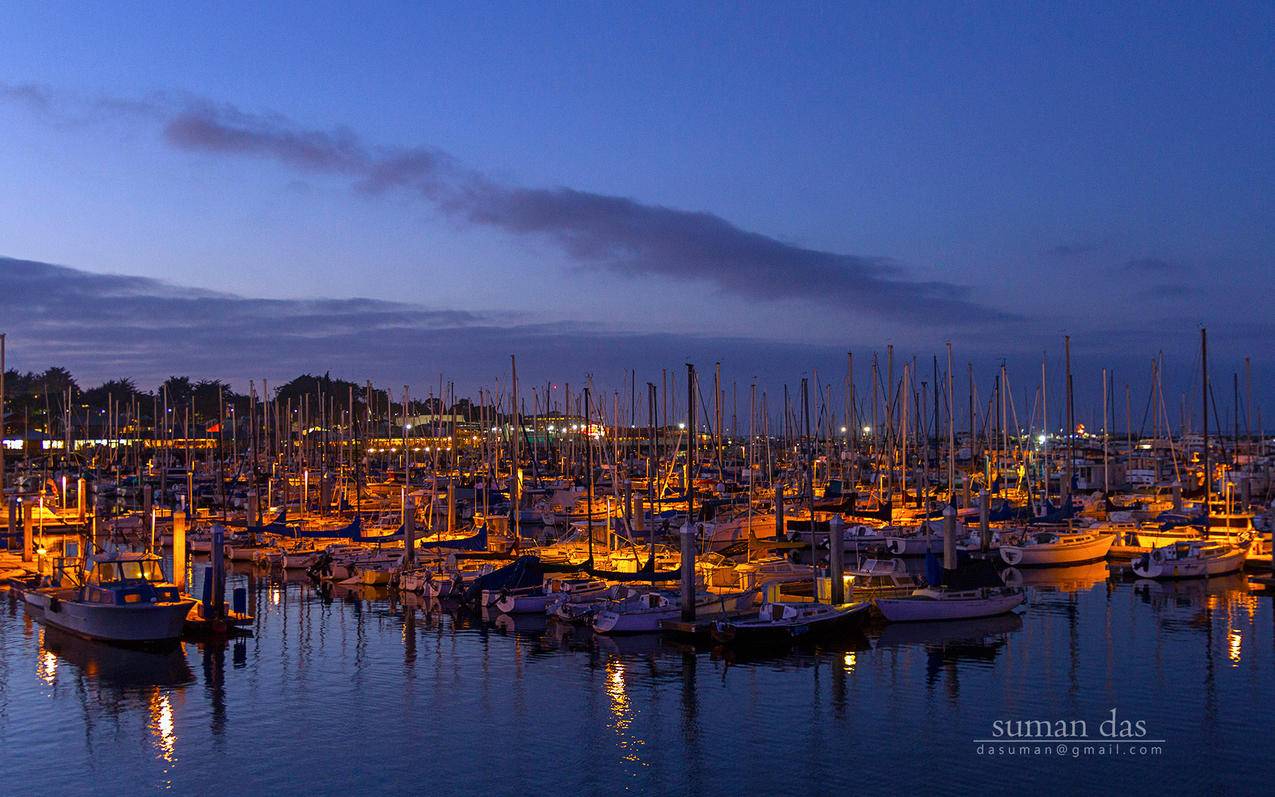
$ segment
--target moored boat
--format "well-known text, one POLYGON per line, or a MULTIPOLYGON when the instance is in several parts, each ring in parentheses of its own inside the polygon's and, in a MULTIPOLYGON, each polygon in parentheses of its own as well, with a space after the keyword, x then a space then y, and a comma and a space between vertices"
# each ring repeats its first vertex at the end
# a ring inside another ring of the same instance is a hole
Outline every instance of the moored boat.
POLYGON ((84 637, 114 642, 141 643, 172 641, 180 637, 186 618, 196 601, 182 595, 178 587, 166 581, 157 555, 142 553, 102 554, 95 558, 83 586, 27 590, 24 594, 25 603, 39 610, 45 623, 84 637))
POLYGON ((861 623, 867 619, 870 603, 858 602, 835 605, 807 602, 775 602, 764 604, 756 616, 737 619, 719 619, 712 624, 710 632, 714 639, 723 643, 740 645, 784 642, 826 634, 861 623))
POLYGON ((992 616, 1008 612, 1025 602, 1025 593, 1021 588, 1003 587, 978 587, 970 589, 953 589, 942 587, 928 587, 914 591, 911 596, 903 598, 877 599, 876 605, 886 619, 892 622, 947 620, 966 619, 992 616))
POLYGON ((1197 578, 1223 575, 1237 572, 1243 568, 1247 555, 1247 547, 1226 542, 1193 540, 1179 542, 1158 548, 1135 559, 1132 563, 1133 573, 1142 578, 1160 579, 1197 578))
POLYGON ((1088 531, 1073 532, 1053 531, 1042 531, 1030 535, 1017 545, 1000 545, 999 552, 1001 557, 1007 564, 1018 567, 1036 567, 1073 565, 1105 559, 1116 539, 1115 535, 1088 531))

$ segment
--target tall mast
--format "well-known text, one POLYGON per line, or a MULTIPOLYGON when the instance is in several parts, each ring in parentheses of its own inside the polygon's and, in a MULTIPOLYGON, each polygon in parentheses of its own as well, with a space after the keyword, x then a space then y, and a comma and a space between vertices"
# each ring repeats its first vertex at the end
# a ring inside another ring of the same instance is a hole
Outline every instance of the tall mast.
POLYGON ((588 537, 588 558, 592 567, 594 541, 593 532, 593 504, 594 482, 593 448, 589 431, 590 417, 590 388, 586 382, 584 391, 585 439, 587 471, 586 488, 586 525, 588 537))
POLYGON ((952 347, 951 341, 947 341, 947 394, 948 416, 948 480, 949 504, 956 505, 954 476, 955 470, 955 428, 953 408, 954 389, 952 347))
POLYGON ((1204 475, 1204 495, 1203 522, 1204 534, 1207 538, 1209 531, 1209 519, 1211 499, 1211 472, 1209 442, 1209 415, 1208 411, 1209 395, 1209 375, 1207 361, 1207 328, 1201 327, 1202 383, 1203 437, 1203 452, 1202 456, 1204 475))
MULTIPOLYGON (((510 476, 510 483, 513 500, 513 517, 514 537, 516 542, 520 537, 520 505, 521 491, 520 466, 520 430, 518 396, 518 382, 516 366, 516 356, 511 354, 512 396, 512 460, 510 476)), ((592 531, 590 527, 590 546, 592 543, 592 531)), ((590 470, 590 480, 592 477, 592 470, 590 470)))

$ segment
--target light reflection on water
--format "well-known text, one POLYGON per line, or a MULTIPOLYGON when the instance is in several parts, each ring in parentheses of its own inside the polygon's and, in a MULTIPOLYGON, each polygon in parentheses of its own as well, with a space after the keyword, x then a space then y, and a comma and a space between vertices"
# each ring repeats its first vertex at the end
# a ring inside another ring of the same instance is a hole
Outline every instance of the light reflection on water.
POLYGON ((1142 720, 1166 750, 1156 759, 1033 759, 1033 773, 1058 773, 1052 789, 1078 793, 1111 787, 1146 792, 1167 781, 1194 790, 1243 790, 1266 773, 1275 757, 1264 743, 1264 710, 1275 687, 1275 618, 1269 598, 1248 593, 1244 577, 1177 583, 1108 581, 1098 569, 1068 569, 1051 578, 1044 571, 1022 571, 1030 599, 1025 614, 953 623, 888 625, 818 647, 747 655, 690 647, 654 636, 608 639, 536 618, 468 617, 408 595, 402 601, 372 589, 317 588, 305 579, 238 574, 231 585, 248 587, 256 634, 221 646, 186 643, 165 651, 128 650, 91 643, 32 622, 18 599, 0 594, 0 741, 7 784, 42 787, 51 793, 190 792, 382 790, 397 794, 428 783, 430 792, 657 792, 752 793, 878 790, 963 793, 974 783, 1009 783, 1021 778, 1023 762, 978 756, 972 740, 987 737, 996 719, 1087 720, 1093 728, 1115 708, 1123 719, 1142 720), (1210 767, 1191 763, 1207 749, 1210 767))

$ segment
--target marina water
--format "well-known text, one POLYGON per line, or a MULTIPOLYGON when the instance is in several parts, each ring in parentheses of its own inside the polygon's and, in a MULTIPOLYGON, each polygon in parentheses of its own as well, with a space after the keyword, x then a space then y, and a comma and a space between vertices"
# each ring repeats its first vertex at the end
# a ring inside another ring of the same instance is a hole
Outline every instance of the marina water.
POLYGON ((946 624, 893 624, 824 645, 740 657, 648 636, 608 639, 538 619, 472 617, 383 591, 314 585, 304 576, 285 582, 262 571, 235 572, 229 585, 247 587, 256 620, 252 636, 210 646, 186 642, 166 653, 128 650, 69 637, 34 620, 16 596, 0 592, 0 754, 8 793, 93 794, 122 793, 562 793, 847 794, 857 790, 953 793, 1018 791, 1028 782, 1047 793, 1154 792, 1167 782, 1182 791, 1241 792, 1257 789, 1275 761, 1267 714, 1275 687, 1275 620, 1270 599, 1250 593, 1244 577, 1174 584, 1109 579, 1102 563, 1028 575, 1029 604, 1023 614, 946 624), (995 735, 1083 721, 1092 740, 1106 733, 1113 709, 1118 722, 1140 722, 1154 745, 1073 749, 1066 738, 1031 745, 995 735))

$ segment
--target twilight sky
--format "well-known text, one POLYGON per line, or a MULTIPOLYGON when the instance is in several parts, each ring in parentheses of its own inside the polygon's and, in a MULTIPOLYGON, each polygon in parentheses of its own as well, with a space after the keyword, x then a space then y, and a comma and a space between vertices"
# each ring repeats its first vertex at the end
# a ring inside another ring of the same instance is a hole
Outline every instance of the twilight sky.
POLYGON ((247 5, 6 5, 0 12, 0 175, 0 309, 17 367, 64 363, 88 380, 127 373, 145 380, 176 371, 242 380, 330 368, 350 378, 426 384, 441 371, 473 385, 500 376, 515 351, 544 379, 679 367, 685 358, 721 359, 736 379, 794 380, 815 367, 839 380, 845 351, 897 350, 927 358, 953 339, 959 358, 987 367, 1007 358, 1030 384, 1043 350, 1056 360, 1068 332, 1087 385, 1105 365, 1138 386, 1161 349, 1179 390, 1189 390, 1199 325, 1209 326, 1218 381, 1251 354, 1261 394, 1275 386, 1270 303, 1275 282, 1275 8, 1268 3, 1159 5, 877 4, 369 4, 277 3, 251 14, 247 5))

